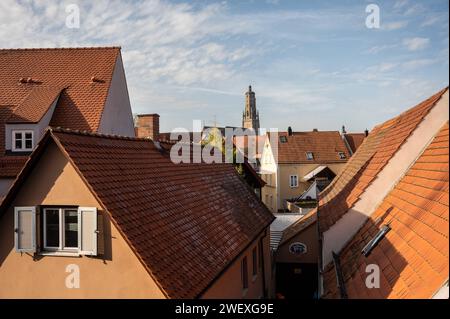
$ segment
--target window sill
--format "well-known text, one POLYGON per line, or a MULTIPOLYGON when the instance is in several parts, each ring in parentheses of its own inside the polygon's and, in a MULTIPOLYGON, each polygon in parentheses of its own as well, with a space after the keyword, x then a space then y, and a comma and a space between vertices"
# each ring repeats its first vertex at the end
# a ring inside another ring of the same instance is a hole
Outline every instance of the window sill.
POLYGON ((71 252, 53 251, 55 252, 49 251, 42 251, 44 252, 39 252, 38 255, 45 256, 52 256, 69 257, 81 257, 81 254, 77 252, 71 252))

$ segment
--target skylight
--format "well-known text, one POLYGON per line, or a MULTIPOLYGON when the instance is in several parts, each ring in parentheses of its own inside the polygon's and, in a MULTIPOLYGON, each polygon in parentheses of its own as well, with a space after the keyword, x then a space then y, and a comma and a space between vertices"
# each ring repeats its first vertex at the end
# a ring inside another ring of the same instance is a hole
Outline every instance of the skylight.
POLYGON ((338 152, 339 158, 342 159, 346 159, 346 154, 343 152, 338 152))
POLYGON ((369 256, 371 252, 381 240, 390 230, 391 229, 389 225, 384 225, 375 236, 372 240, 370 240, 366 246, 362 249, 362 255, 363 253, 365 257, 369 256))
POLYGON ((306 156, 307 160, 313 160, 314 158, 313 152, 306 152, 306 156))
POLYGON ((287 141, 287 137, 285 136, 280 136, 280 142, 282 143, 286 143, 287 141))

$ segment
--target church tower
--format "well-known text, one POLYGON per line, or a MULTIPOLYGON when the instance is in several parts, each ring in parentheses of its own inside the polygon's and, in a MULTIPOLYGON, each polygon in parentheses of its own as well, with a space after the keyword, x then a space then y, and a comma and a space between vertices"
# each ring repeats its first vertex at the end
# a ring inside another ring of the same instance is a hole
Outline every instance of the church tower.
POLYGON ((254 129, 257 134, 258 134, 260 126, 259 117, 259 113, 256 109, 256 103, 255 92, 252 91, 252 87, 250 85, 248 90, 245 94, 246 100, 245 109, 243 113, 242 127, 247 128, 254 129))

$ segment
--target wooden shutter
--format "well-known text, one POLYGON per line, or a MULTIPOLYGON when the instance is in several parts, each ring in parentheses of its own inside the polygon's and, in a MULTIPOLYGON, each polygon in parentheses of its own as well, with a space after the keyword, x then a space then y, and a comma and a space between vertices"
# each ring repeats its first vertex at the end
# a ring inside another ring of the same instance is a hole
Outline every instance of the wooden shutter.
POLYGON ((14 220, 15 250, 18 252, 36 252, 36 207, 15 207, 14 210, 15 217, 14 220))
POLYGON ((97 209, 94 207, 78 207, 78 214, 81 227, 81 237, 79 241, 81 252, 81 254, 97 256, 97 235, 98 231, 97 226, 97 209))

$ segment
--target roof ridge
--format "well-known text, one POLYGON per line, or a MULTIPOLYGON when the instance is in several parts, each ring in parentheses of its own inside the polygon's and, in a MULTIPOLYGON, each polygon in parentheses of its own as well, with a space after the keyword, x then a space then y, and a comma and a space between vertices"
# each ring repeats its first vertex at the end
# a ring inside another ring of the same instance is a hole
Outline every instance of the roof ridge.
POLYGON ((149 138, 139 137, 134 137, 119 135, 110 134, 98 133, 90 131, 82 130, 76 130, 67 128, 57 127, 50 127, 47 129, 51 132, 63 133, 68 134, 85 136, 98 137, 108 139, 128 140, 131 141, 153 141, 149 138))
POLYGON ((89 47, 88 46, 84 47, 52 47, 54 48, 49 47, 37 48, 39 47, 27 48, 0 48, 0 52, 3 51, 23 51, 42 50, 42 51, 49 50, 85 50, 106 49, 121 49, 121 46, 93 46, 89 47))

